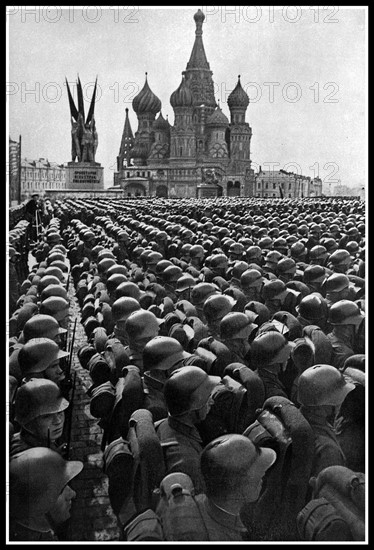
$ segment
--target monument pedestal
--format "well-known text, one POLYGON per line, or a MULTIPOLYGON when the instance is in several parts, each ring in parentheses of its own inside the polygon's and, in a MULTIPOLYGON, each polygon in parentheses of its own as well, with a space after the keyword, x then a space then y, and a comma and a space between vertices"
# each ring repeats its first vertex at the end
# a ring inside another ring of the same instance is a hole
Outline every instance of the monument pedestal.
POLYGON ((94 162, 68 162, 66 168, 66 188, 74 190, 104 190, 103 168, 100 163, 94 162))
POLYGON ((202 183, 197 185, 197 198, 213 198, 217 197, 222 196, 222 187, 214 183, 202 183))

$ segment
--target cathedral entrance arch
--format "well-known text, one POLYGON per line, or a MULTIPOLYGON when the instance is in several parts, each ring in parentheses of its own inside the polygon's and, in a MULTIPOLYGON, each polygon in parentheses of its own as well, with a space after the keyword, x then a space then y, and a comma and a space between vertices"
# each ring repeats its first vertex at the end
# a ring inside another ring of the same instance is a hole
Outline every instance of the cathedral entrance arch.
POLYGON ((140 183, 135 183, 135 182, 127 185, 124 190, 125 194, 125 196, 146 196, 146 190, 144 186, 140 183))
POLYGON ((240 196, 240 183, 239 181, 235 181, 235 184, 234 182, 230 180, 227 184, 227 196, 232 197, 236 196, 240 196))

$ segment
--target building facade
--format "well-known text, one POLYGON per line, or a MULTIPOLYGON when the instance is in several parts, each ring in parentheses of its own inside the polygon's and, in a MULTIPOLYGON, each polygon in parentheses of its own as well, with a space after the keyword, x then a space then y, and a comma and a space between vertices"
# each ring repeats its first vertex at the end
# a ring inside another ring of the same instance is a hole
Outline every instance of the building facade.
POLYGON ((190 57, 178 88, 171 94, 170 103, 174 111, 174 125, 162 116, 161 101, 151 90, 146 76, 144 87, 133 100, 132 107, 138 118, 138 128, 133 136, 127 109, 120 149, 117 159, 117 171, 114 175, 114 186, 123 188, 125 196, 203 197, 220 196, 253 196, 255 178, 251 163, 250 148, 252 129, 245 120, 249 99, 242 87, 239 76, 237 85, 228 98, 230 122, 215 100, 212 73, 206 56, 202 38, 202 27, 205 16, 200 8, 194 16, 196 26, 194 43, 190 57))
POLYGON ((266 198, 292 198, 315 197, 322 195, 322 180, 319 178, 313 178, 282 170, 276 171, 262 171, 261 166, 259 171, 255 176, 254 196, 266 198))
POLYGON ((21 160, 21 202, 31 197, 32 193, 36 192, 43 196, 46 190, 62 190, 66 189, 66 180, 65 165, 53 162, 49 162, 48 159, 42 158, 38 160, 32 160, 25 158, 21 160))

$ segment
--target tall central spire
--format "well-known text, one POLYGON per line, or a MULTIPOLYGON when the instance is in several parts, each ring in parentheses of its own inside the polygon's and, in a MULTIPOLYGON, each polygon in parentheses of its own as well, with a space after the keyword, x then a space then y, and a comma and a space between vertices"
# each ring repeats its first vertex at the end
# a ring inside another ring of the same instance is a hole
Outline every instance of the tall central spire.
POLYGON ((196 24, 196 29, 195 33, 196 37, 189 61, 187 65, 186 69, 210 69, 206 56, 202 39, 202 26, 205 16, 203 12, 199 9, 197 13, 193 16, 196 24))

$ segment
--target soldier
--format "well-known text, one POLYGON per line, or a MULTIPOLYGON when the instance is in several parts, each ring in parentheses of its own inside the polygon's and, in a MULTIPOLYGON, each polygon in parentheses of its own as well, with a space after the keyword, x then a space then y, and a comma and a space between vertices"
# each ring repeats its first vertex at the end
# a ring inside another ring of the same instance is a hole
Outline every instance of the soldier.
POLYGON ((183 366, 184 361, 193 356, 185 351, 180 343, 175 338, 162 336, 157 336, 148 342, 143 351, 143 365, 144 373, 143 382, 147 397, 146 400, 146 408, 152 412, 154 420, 167 417, 167 408, 164 397, 164 386, 167 379, 173 371, 183 366))
POLYGON ((231 354, 230 363, 240 362, 249 367, 248 354, 251 347, 249 341, 249 339, 252 333, 257 327, 246 314, 239 312, 230 312, 222 318, 220 325, 220 338, 223 344, 229 349, 231 354))
POLYGON ((68 485, 70 481, 80 473, 83 467, 83 463, 79 461, 66 461, 55 451, 42 447, 35 447, 26 450, 14 457, 9 466, 10 496, 10 515, 9 538, 13 541, 58 541, 54 532, 55 528, 69 520, 71 501, 77 495, 68 485))
POLYGON ((17 260, 20 255, 14 247, 9 247, 9 312, 11 316, 17 308, 17 302, 20 296, 20 286, 17 272, 16 268, 16 264, 17 260))
POLYGON ((20 426, 20 432, 15 434, 11 443, 9 452, 10 460, 15 455, 31 447, 48 447, 60 453, 64 452, 64 445, 58 444, 58 440, 61 438, 63 431, 65 416, 64 412, 69 405, 69 401, 62 397, 59 387, 53 382, 47 379, 43 379, 36 378, 30 380, 19 388, 16 395, 15 404, 15 420, 20 426))
POLYGON ((264 384, 265 392, 265 400, 270 397, 275 396, 282 396, 288 398, 286 390, 279 377, 285 370, 293 348, 295 343, 288 341, 281 333, 276 330, 264 332, 256 336, 251 345, 250 360, 250 367, 257 372, 264 384))
POLYGON ((125 322, 125 330, 128 336, 129 345, 125 347, 129 360, 130 364, 137 366, 143 375, 143 350, 148 342, 158 335, 160 323, 164 322, 149 311, 142 310, 132 312, 125 322))
POLYGON ((167 380, 164 387, 164 395, 169 414, 167 419, 162 420, 156 424, 156 431, 162 443, 172 439, 178 444, 165 447, 165 458, 167 474, 178 471, 189 475, 193 482, 196 493, 204 492, 204 484, 200 470, 200 454, 203 448, 201 439, 195 425, 205 419, 211 406, 211 393, 221 379, 217 377, 210 376, 197 366, 185 366, 174 371, 167 380))
POLYGON ((191 294, 191 302, 195 307, 199 318, 204 324, 206 321, 203 311, 203 306, 205 302, 208 297, 216 294, 220 294, 219 290, 217 286, 211 283, 202 282, 193 287, 191 294))
POLYGON ((54 317, 62 328, 67 329, 69 325, 69 302, 60 296, 50 296, 43 301, 40 306, 39 310, 41 314, 45 314, 54 317))
POLYGON ((337 368, 341 369, 344 365, 345 360, 352 355, 363 352, 360 346, 365 350, 365 315, 356 303, 348 300, 341 300, 330 307, 328 321, 333 326, 333 330, 328 336, 333 348, 334 353, 333 358, 333 365, 337 368))
POLYGON ((346 397, 355 387, 353 383, 346 381, 342 373, 332 366, 324 364, 319 364, 306 369, 299 378, 297 399, 301 406, 300 410, 312 428, 315 434, 315 453, 311 476, 316 477, 320 471, 329 466, 336 465, 345 466, 346 460, 333 428, 336 417, 341 405, 346 397))
POLYGON ((46 378, 58 384, 62 382, 65 378, 63 371, 60 366, 60 359, 69 356, 68 352, 62 351, 55 342, 47 338, 33 338, 24 345, 19 352, 18 359, 19 364, 23 378, 23 384, 32 378, 46 378))
POLYGON ((141 307, 139 303, 136 299, 129 296, 124 296, 119 298, 113 303, 112 310, 112 318, 115 325, 111 337, 117 338, 125 347, 129 344, 128 337, 127 333, 125 329, 125 325, 126 321, 131 314, 132 313, 141 309, 141 307))
POLYGON ((318 325, 326 334, 330 329, 327 322, 328 314, 328 306, 327 301, 319 293, 313 293, 303 297, 296 309, 298 314, 297 318, 301 325, 304 327, 308 325, 318 325))
POLYGON ((197 495, 196 499, 206 527, 210 541, 237 541, 250 540, 250 535, 241 520, 240 513, 244 504, 255 503, 260 495, 265 474, 278 457, 273 449, 258 447, 246 437, 238 434, 227 434, 219 437, 210 442, 201 453, 200 466, 206 489, 205 494, 197 495))
POLYGON ((220 323, 224 316, 231 312, 235 304, 235 300, 230 296, 216 294, 208 297, 203 306, 203 313, 205 318, 207 322, 208 332, 209 330, 208 336, 212 336, 216 338, 220 339, 220 323))
POLYGON ((264 283, 264 279, 259 271, 255 269, 248 269, 242 273, 240 280, 242 290, 246 297, 248 301, 261 301, 261 291, 264 283))

